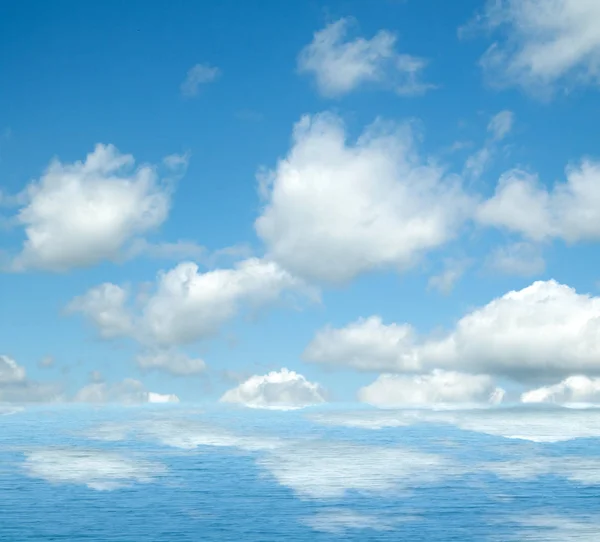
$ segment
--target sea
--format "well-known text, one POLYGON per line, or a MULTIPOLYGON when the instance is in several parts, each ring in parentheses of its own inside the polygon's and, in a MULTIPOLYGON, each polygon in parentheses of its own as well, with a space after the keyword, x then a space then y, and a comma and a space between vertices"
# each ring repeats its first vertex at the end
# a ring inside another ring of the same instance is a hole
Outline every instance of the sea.
POLYGON ((155 542, 239 541, 243 542, 418 541, 428 542, 517 541, 600 542, 600 409, 588 408, 504 406, 484 409, 381 410, 345 405, 278 411, 181 404, 116 407, 63 405, 26 407, 0 406, 0 542, 82 541, 155 542))

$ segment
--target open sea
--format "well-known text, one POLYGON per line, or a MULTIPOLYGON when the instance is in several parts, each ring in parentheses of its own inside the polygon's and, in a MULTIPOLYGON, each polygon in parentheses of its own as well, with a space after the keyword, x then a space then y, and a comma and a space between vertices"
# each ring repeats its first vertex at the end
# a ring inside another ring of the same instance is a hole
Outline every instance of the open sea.
POLYGON ((0 407, 0 540, 10 542, 80 541, 151 542, 242 541, 246 542, 413 541, 519 541, 600 542, 600 410, 590 409, 504 407, 484 410, 394 411, 333 407, 280 412, 177 405, 96 408, 65 405, 48 407, 0 407))

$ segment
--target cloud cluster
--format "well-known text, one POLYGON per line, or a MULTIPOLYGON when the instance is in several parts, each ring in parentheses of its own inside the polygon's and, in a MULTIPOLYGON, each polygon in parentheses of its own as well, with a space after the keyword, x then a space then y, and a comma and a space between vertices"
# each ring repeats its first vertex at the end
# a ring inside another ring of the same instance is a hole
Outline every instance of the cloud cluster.
POLYGON ((377 317, 357 321, 341 329, 325 329, 317 334, 304 353, 305 359, 314 362, 353 367, 360 370, 396 373, 417 373, 436 368, 466 371, 473 374, 499 375, 524 382, 564 378, 574 374, 600 375, 600 298, 577 293, 574 289, 551 280, 545 282, 539 281, 519 291, 512 291, 465 315, 456 324, 453 330, 441 337, 420 337, 411 326, 394 324, 386 325, 377 317))
POLYGON ((426 60, 410 55, 396 52, 396 36, 390 32, 382 30, 370 39, 359 37, 352 39, 347 38, 349 30, 355 25, 355 21, 349 18, 342 18, 332 23, 314 34, 313 41, 302 50, 298 57, 298 69, 300 73, 314 75, 319 92, 326 97, 338 97, 348 93, 368 83, 375 84, 390 88, 400 95, 414 95, 423 93, 433 87, 421 81, 422 72, 426 65, 426 60))
POLYGON ((501 38, 490 46, 480 61, 492 83, 502 86, 514 85, 543 96, 547 96, 558 87, 570 89, 579 84, 598 84, 600 77, 600 5, 594 0, 488 0, 485 8, 478 20, 478 25, 501 32, 501 38))
POLYGON ((464 192, 458 179, 447 175, 438 167, 421 161, 414 151, 411 127, 390 125, 381 121, 373 124, 353 143, 347 141, 345 129, 340 119, 330 114, 303 117, 294 128, 293 144, 286 158, 280 160, 275 170, 263 172, 261 190, 267 202, 255 224, 256 230, 273 258, 291 272, 308 279, 337 284, 346 282, 362 273, 379 269, 405 269, 415 264, 424 253, 442 245, 454 237, 462 223, 471 213, 473 202, 464 192))
POLYGON ((551 190, 541 184, 537 176, 521 170, 512 170, 502 175, 498 183, 494 196, 480 205, 476 217, 480 223, 518 233, 533 241, 546 241, 556 238, 562 239, 570 243, 581 241, 592 241, 600 239, 600 163, 585 159, 580 164, 571 166, 566 170, 566 182, 556 183, 551 190))
POLYGON ((16 270, 35 269, 62 271, 76 267, 88 267, 106 259, 117 260, 128 243, 153 230, 163 223, 167 217, 170 205, 170 186, 159 179, 155 166, 144 165, 134 169, 134 156, 120 153, 114 146, 98 144, 85 160, 66 165, 55 159, 49 166, 42 177, 28 186, 24 195, 27 204, 18 212, 17 220, 25 229, 26 239, 22 251, 13 261, 11 267, 16 270))
POLYGON ((486 375, 476 375, 464 374, 451 371, 434 370, 431 374, 408 376, 385 374, 381 375, 371 384, 358 390, 359 401, 379 407, 391 408, 457 404, 496 404, 502 401, 504 390, 496 387, 492 378, 486 375))
POLYGON ((277 302, 286 294, 299 294, 316 300, 317 291, 273 262, 255 257, 237 263, 232 269, 218 269, 201 273, 196 263, 184 262, 166 272, 159 273, 154 287, 133 303, 127 290, 117 285, 108 283, 95 287, 72 301, 68 307, 69 311, 82 313, 98 330, 103 338, 132 337, 149 350, 138 356, 138 364, 145 369, 161 369, 180 375, 202 372, 206 368, 202 360, 189 358, 173 348, 217 335, 222 327, 243 309, 253 311, 277 302))
POLYGON ((292 409, 305 407, 325 402, 325 392, 318 384, 310 382, 302 375, 284 368, 279 371, 273 371, 263 376, 257 375, 251 377, 236 387, 226 392, 221 398, 220 402, 240 404, 252 408, 283 409, 292 409))

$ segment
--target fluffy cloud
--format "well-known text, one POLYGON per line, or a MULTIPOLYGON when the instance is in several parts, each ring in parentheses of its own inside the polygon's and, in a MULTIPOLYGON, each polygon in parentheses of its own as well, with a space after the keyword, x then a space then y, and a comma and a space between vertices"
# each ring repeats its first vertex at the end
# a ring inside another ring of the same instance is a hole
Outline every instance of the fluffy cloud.
POLYGON ((302 50, 298 58, 298 72, 314 75, 320 93, 328 97, 336 97, 346 94, 367 83, 377 84, 391 88, 400 95, 411 95, 420 94, 433 87, 421 82, 421 75, 426 63, 423 59, 405 54, 400 54, 395 51, 396 35, 384 30, 380 31, 371 39, 359 37, 353 40, 347 39, 348 31, 355 21, 349 18, 342 18, 314 34, 313 41, 302 50))
POLYGON ((91 489, 104 491, 127 487, 135 483, 152 483, 156 477, 165 473, 166 469, 163 465, 136 458, 131 458, 114 452, 68 449, 49 449, 31 452, 27 454, 24 466, 25 471, 30 477, 42 479, 52 483, 84 485, 91 489))
POLYGON ((325 392, 319 385, 308 381, 305 377, 293 371, 284 368, 277 372, 273 371, 264 376, 254 375, 240 385, 226 392, 221 398, 221 402, 241 404, 248 407, 255 408, 287 409, 300 408, 325 402, 325 392))
MULTIPOLYGON (((213 336, 244 307, 253 310, 275 302, 286 292, 298 292, 311 296, 317 296, 315 291, 273 262, 254 258, 237 263, 233 269, 221 269, 200 273, 196 264, 185 261, 169 271, 159 273, 155 288, 143 298, 138 299, 137 307, 128 307, 127 302, 127 292, 122 288, 113 284, 105 284, 92 289, 68 305, 71 310, 80 312, 94 323, 103 337, 132 336, 142 344, 154 347, 168 347, 192 342, 213 336)), ((157 357, 141 356, 139 360, 143 366, 163 367, 175 372, 189 371, 191 361, 183 362, 181 355, 171 356, 170 361, 164 352, 157 357)), ((197 370, 200 365, 196 360, 193 364, 197 370)))
POLYGON ((500 375, 523 381, 544 381, 577 373, 593 375, 600 374, 600 298, 579 294, 573 288, 551 281, 539 281, 519 291, 512 291, 469 313, 458 321, 453 331, 439 338, 419 337, 409 325, 385 325, 376 317, 356 322, 343 329, 326 329, 318 333, 305 352, 306 359, 317 362, 349 366, 362 370, 397 373, 423 372, 432 368, 459 370, 476 374, 500 375))
POLYGON ((184 97, 193 97, 197 95, 201 85, 211 83, 217 80, 221 74, 221 70, 217 67, 211 66, 207 64, 196 64, 188 71, 185 79, 181 85, 180 90, 184 97))
POLYGON ((581 375, 576 375, 569 377, 557 384, 530 390, 522 394, 521 401, 525 403, 542 403, 546 402, 562 404, 569 403, 600 403, 600 378, 591 378, 581 375))
POLYGON ((361 319, 343 328, 337 329, 329 327, 319 331, 303 353, 303 358, 308 361, 343 366, 348 366, 358 370, 378 372, 402 368, 407 371, 417 371, 421 369, 420 360, 414 356, 411 350, 415 340, 414 330, 411 326, 394 324, 385 325, 379 317, 373 316, 366 319, 361 319))
POLYGON ((154 167, 146 165, 133 169, 135 159, 130 155, 121 154, 113 145, 99 145, 82 161, 66 165, 55 159, 40 179, 30 184, 26 191, 27 204, 19 212, 17 220, 25 229, 26 239, 22 252, 14 259, 12 267, 16 270, 33 268, 60 271, 75 267, 87 267, 106 259, 117 259, 128 242, 162 224, 166 218, 169 210, 170 196, 168 185, 160 182, 154 167))
POLYGON ((568 242, 600 239, 600 163, 585 160, 580 164, 566 169, 567 182, 558 183, 550 190, 541 184, 536 176, 520 170, 509 171, 501 177, 493 197, 480 205, 476 216, 481 223, 502 228, 521 234, 534 241, 542 241, 554 238, 561 238, 568 242))
POLYGON ((493 381, 489 376, 464 374, 450 371, 434 370, 431 374, 412 376, 403 376, 386 374, 379 376, 375 382, 359 390, 358 398, 362 402, 381 407, 422 406, 441 404, 465 404, 484 403, 495 404, 500 402, 504 394, 503 390, 495 387, 493 381))
POLYGON ((109 283, 105 283, 89 290, 85 295, 76 298, 67 305, 67 312, 79 312, 86 316, 96 327, 103 338, 112 338, 131 334, 134 328, 131 316, 126 305, 128 298, 128 292, 119 286, 109 283))
POLYGON ((485 11, 478 21, 488 28, 504 30, 502 39, 492 44, 481 59, 481 64, 492 82, 501 86, 516 85, 533 92, 547 95, 558 85, 568 89, 578 84, 598 83, 600 75, 600 4, 594 0, 488 0, 485 11))
POLYGON ((93 403, 110 403, 131 404, 180 402, 176 395, 164 395, 147 391, 141 382, 133 379, 126 379, 121 382, 111 384, 104 382, 94 382, 85 386, 77 392, 73 400, 76 402, 93 403))
POLYGON ((271 256, 292 272, 307 278, 334 283, 343 283, 362 273, 381 268, 403 269, 413 265, 425 251, 439 247, 454 237, 463 221, 470 213, 472 202, 464 193, 457 178, 445 176, 443 171, 433 165, 421 163, 413 150, 413 138, 410 128, 393 126, 380 121, 370 126, 354 144, 347 143, 343 124, 338 118, 329 114, 321 114, 313 117, 305 116, 295 125, 293 145, 286 158, 280 161, 275 170, 264 173, 261 179, 261 191, 266 200, 266 206, 255 224, 257 232, 266 244, 271 256))

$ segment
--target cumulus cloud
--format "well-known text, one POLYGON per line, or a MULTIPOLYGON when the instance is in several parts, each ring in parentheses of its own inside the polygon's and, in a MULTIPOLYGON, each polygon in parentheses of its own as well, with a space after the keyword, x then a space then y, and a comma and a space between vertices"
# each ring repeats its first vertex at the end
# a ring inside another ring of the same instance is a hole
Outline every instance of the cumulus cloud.
POLYGON ((572 288, 551 280, 536 282, 520 291, 511 291, 480 308, 474 309, 458 321, 452 331, 441 337, 419 337, 411 326, 394 324, 384 325, 378 317, 361 320, 341 329, 325 329, 318 333, 305 352, 305 358, 310 361, 353 367, 360 370, 396 373, 419 373, 434 368, 458 370, 476 374, 500 375, 520 381, 544 381, 576 374, 600 375, 600 298, 578 293, 572 288))
POLYGON ((545 271, 545 262, 539 245, 525 242, 517 242, 505 246, 497 247, 486 259, 485 264, 487 268, 500 273, 508 275, 525 276, 539 275, 545 271))
POLYGON ((12 261, 13 270, 38 269, 61 271, 77 267, 87 267, 106 259, 117 260, 128 243, 161 225, 167 217, 170 204, 170 189, 168 184, 161 182, 154 167, 145 164, 135 169, 133 156, 120 153, 113 145, 98 145, 84 160, 65 165, 56 159, 52 161, 42 177, 28 186, 26 190, 26 204, 18 213, 17 220, 25 229, 26 239, 22 252, 12 261))
POLYGON ((179 402, 177 395, 164 395, 147 391, 143 383, 134 379, 129 378, 117 383, 97 382, 91 383, 85 386, 77 392, 73 399, 74 402, 93 403, 109 403, 132 404, 179 402))
POLYGON ((103 338, 111 338, 125 336, 132 333, 134 329, 132 318, 126 305, 128 298, 128 292, 119 286, 109 283, 105 283, 91 289, 82 296, 77 297, 70 302, 67 307, 67 312, 80 312, 94 324, 103 338))
POLYGON ((257 375, 253 376, 238 386, 226 392, 221 398, 220 402, 234 403, 253 408, 288 409, 300 408, 325 402, 325 392, 318 384, 310 382, 304 376, 284 368, 279 371, 274 371, 262 376, 257 375))
POLYGON ((481 65, 492 83, 501 86, 518 86, 528 91, 545 97, 558 87, 569 89, 580 84, 597 84, 600 80, 600 5, 594 0, 488 0, 483 13, 479 16, 477 25, 501 31, 501 37, 490 46, 481 59, 481 65))
POLYGON ((579 241, 592 241, 600 239, 600 163, 585 159, 578 165, 566 168, 566 182, 556 183, 550 190, 541 184, 537 176, 520 170, 512 170, 502 175, 497 186, 494 196, 481 204, 476 215, 478 220, 486 225, 502 228, 520 234, 533 241, 542 241, 559 238, 571 243, 579 241))
POLYGON ((184 360, 181 354, 173 354, 169 347, 189 343, 217 335, 222 326, 244 309, 254 310, 276 302, 287 293, 297 293, 316 299, 316 291, 283 269, 275 262, 254 258, 238 262, 232 269, 217 269, 200 274, 197 264, 185 261, 169 271, 159 273, 155 286, 140 299, 135 307, 128 303, 127 291, 119 286, 109 283, 93 288, 70 303, 69 310, 81 312, 95 325, 103 337, 131 336, 145 346, 157 349, 159 353, 152 356, 143 353, 138 361, 145 367, 166 368, 175 373, 189 372, 192 365, 196 371, 203 365, 197 360, 184 360))
POLYGON ((411 345, 415 342, 414 330, 410 325, 384 324, 381 318, 377 316, 372 316, 366 319, 360 319, 343 328, 326 327, 318 332, 303 353, 303 358, 308 361, 350 367, 358 370, 379 372, 401 367, 409 371, 420 371, 420 360, 410 358, 411 345))
POLYGON ((406 406, 428 406, 442 404, 496 404, 502 401, 504 390, 496 387, 491 377, 484 375, 472 375, 449 371, 435 370, 430 374, 411 376, 405 376, 386 374, 381 375, 371 384, 359 390, 358 397, 360 401, 374 406, 392 408, 406 406))
POLYGON ((166 468, 161 464, 137 458, 131 458, 118 453, 95 450, 56 449, 34 451, 26 454, 24 465, 25 472, 31 477, 45 480, 52 483, 84 485, 91 489, 102 491, 108 491, 130 486, 134 483, 151 483, 158 477, 166 473, 166 468))
POLYGON ((188 70, 186 77, 180 88, 182 95, 186 97, 193 97, 197 95, 201 86, 216 81, 221 75, 221 70, 217 67, 211 66, 208 64, 205 63, 201 64, 197 64, 188 70))
POLYGON ((261 192, 267 202, 255 225, 258 234, 266 244, 270 255, 293 273, 306 278, 333 283, 343 283, 362 273, 383 268, 404 269, 416 263, 421 255, 444 244, 455 236, 459 228, 471 211, 473 201, 463 192, 458 178, 446 175, 435 165, 421 163, 413 148, 413 138, 409 126, 398 127, 379 121, 370 126, 355 143, 348 143, 341 119, 329 114, 321 114, 313 117, 305 116, 295 126, 292 146, 286 158, 280 160, 275 170, 264 172, 261 177, 261 192))
POLYGON ((577 375, 569 377, 557 384, 530 390, 522 394, 521 401, 525 403, 545 403, 545 402, 562 404, 575 403, 600 403, 600 378, 591 378, 581 375, 577 375))
POLYGON ((427 66, 425 60, 412 55, 396 53, 396 35, 383 29, 370 39, 359 37, 349 40, 348 32, 355 23, 351 18, 343 18, 332 23, 314 34, 313 41, 302 50, 298 57, 298 69, 300 73, 314 75, 319 92, 326 97, 337 97, 348 93, 368 83, 375 84, 389 88, 401 95, 414 95, 423 93, 433 87, 421 81, 423 69, 427 66))

